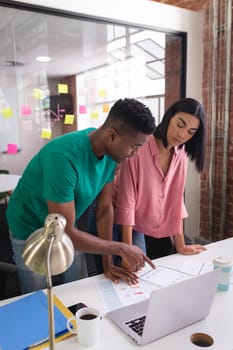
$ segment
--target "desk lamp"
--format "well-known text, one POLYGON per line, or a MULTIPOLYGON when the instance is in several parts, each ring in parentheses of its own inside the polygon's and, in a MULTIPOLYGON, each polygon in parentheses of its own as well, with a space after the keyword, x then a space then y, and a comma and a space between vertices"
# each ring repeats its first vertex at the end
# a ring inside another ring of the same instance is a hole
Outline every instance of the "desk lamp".
POLYGON ((54 309, 52 287, 52 280, 51 276, 59 274, 67 270, 73 262, 74 256, 74 248, 71 240, 67 234, 64 231, 66 224, 66 220, 61 214, 49 214, 46 218, 44 227, 37 230, 26 240, 22 255, 23 261, 28 268, 33 271, 46 276, 48 292, 48 306, 49 328, 49 346, 50 350, 54 349, 55 338, 54 333, 54 309))

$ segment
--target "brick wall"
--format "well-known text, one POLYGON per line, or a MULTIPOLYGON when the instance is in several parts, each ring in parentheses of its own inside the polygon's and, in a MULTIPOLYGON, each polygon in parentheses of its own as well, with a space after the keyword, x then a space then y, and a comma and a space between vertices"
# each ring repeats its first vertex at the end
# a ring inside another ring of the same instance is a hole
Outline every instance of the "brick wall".
MULTIPOLYGON (((233 108, 232 94, 230 92, 230 99, 229 106, 225 109, 225 99, 226 95, 225 84, 228 77, 226 70, 226 32, 225 9, 227 1, 223 0, 219 1, 218 6, 216 46, 217 46, 216 67, 213 71, 213 46, 214 42, 213 29, 214 14, 213 7, 213 2, 209 0, 185 0, 181 1, 169 0, 162 0, 157 2, 168 4, 196 11, 200 10, 204 12, 204 25, 203 38, 204 46, 203 69, 203 87, 202 91, 203 101, 207 114, 207 143, 205 168, 201 176, 200 231, 200 235, 205 238, 214 241, 233 236, 233 108), (228 140, 226 152, 227 162, 226 172, 224 174, 224 140, 228 135, 228 140), (224 128, 227 124, 226 119, 228 109, 229 107, 229 127, 224 133, 224 128), (214 80, 217 82, 214 86, 214 80)), ((232 92, 233 71, 231 68, 230 76, 232 92)))
POLYGON ((182 38, 179 36, 171 35, 167 34, 166 37, 165 63, 165 110, 173 103, 180 98, 181 90, 181 81, 180 76, 181 78, 182 60, 182 38))

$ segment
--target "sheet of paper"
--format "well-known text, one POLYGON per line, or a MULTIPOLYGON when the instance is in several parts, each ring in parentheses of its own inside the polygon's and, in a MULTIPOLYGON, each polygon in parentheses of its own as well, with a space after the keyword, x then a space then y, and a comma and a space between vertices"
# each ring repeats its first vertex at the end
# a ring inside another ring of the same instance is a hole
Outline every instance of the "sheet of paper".
POLYGON ((213 266, 212 262, 204 261, 199 261, 187 260, 181 267, 179 270, 182 272, 190 274, 194 276, 196 276, 213 270, 213 266))
POLYGON ((149 297, 151 290, 143 281, 136 285, 129 285, 123 281, 120 281, 117 285, 108 280, 97 280, 97 287, 105 312, 107 312, 121 307, 139 302, 149 297))
POLYGON ((144 267, 136 273, 139 278, 140 278, 147 273, 154 270, 153 269, 147 262, 144 267))
POLYGON ((188 279, 192 277, 192 275, 185 273, 179 271, 171 268, 165 267, 161 265, 157 265, 157 268, 151 270, 144 274, 140 277, 141 280, 154 284, 158 286, 162 286, 163 287, 171 285, 181 281, 184 280, 188 279))

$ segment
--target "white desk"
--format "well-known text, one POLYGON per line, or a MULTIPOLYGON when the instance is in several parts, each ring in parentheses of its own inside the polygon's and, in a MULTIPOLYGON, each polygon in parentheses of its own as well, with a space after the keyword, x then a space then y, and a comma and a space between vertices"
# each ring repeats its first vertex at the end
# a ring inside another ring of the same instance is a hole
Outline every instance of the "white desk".
POLYGON ((6 192, 14 190, 21 176, 13 174, 0 174, 0 192, 6 192))
MULTIPOLYGON (((199 350, 204 349, 191 343, 190 337, 193 333, 200 332, 206 333, 214 339, 214 344, 207 348, 213 350, 233 350, 233 333, 232 329, 233 321, 233 285, 231 284, 229 292, 216 292, 213 304, 210 313, 206 319, 160 339, 145 346, 139 346, 119 329, 107 318, 103 316, 102 325, 102 335, 101 342, 93 348, 88 349, 103 350, 129 350, 133 349, 162 350, 199 350)), ((69 283, 55 287, 53 292, 68 306, 79 302, 83 302, 88 305, 103 310, 96 286, 96 280, 105 278, 101 275, 69 283)), ((160 261, 163 265, 172 266, 179 269, 187 260, 212 261, 213 257, 220 255, 224 255, 233 258, 233 238, 208 245, 206 251, 200 254, 192 256, 173 255, 154 261, 156 262, 160 261)), ((66 340, 60 342, 56 344, 56 349, 61 350, 87 350, 88 348, 79 345, 75 337, 71 337, 66 340)), ((7 301, 1 301, 0 305, 5 303, 7 301)))
MULTIPOLYGON (((233 350, 233 333, 232 329, 233 321, 233 285, 231 284, 229 292, 216 292, 215 298, 209 315, 206 319, 192 325, 140 348, 151 350, 197 350, 202 348, 191 343, 190 338, 191 334, 198 332, 206 333, 213 337, 215 343, 208 348, 212 350, 233 350)), ((83 302, 90 306, 94 306, 101 310, 102 306, 96 287, 96 279, 105 278, 101 275, 55 287, 53 292, 67 305, 71 305, 79 302, 83 302)), ((100 344, 94 347, 95 350, 117 350, 121 349, 125 350, 136 349, 140 349, 138 345, 120 330, 104 316, 102 323, 102 339, 100 344)), ((213 243, 207 246, 208 250, 196 256, 183 256, 177 254, 157 260, 163 262, 163 265, 172 266, 178 268, 182 266, 186 259, 201 260, 207 260, 212 261, 213 257, 220 255, 225 255, 233 258, 233 238, 216 243, 213 243)), ((72 337, 64 341, 56 344, 56 349, 66 350, 89 349, 79 345, 74 337, 72 337)))

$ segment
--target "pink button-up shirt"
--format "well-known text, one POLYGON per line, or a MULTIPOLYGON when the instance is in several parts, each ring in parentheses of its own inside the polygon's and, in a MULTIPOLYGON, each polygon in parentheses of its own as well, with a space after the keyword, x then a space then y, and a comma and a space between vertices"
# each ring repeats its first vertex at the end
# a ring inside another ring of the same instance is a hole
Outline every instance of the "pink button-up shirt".
POLYGON ((144 145, 139 150, 136 156, 129 159, 121 164, 120 173, 116 178, 118 182, 116 187, 117 191, 114 195, 115 216, 114 223, 133 226, 135 230, 154 237, 159 238, 178 234, 181 230, 181 219, 188 217, 184 202, 184 191, 187 169, 188 158, 184 148, 179 149, 175 148, 168 172, 165 177, 162 171, 159 161, 159 150, 153 134, 144 145))

